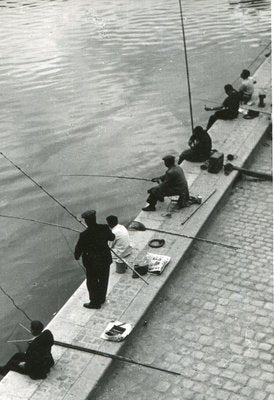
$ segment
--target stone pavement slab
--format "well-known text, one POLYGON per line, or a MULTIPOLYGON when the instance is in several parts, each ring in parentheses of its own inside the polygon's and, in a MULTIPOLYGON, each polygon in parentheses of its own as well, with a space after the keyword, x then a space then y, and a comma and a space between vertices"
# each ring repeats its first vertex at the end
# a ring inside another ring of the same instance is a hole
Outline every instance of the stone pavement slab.
MULTIPOLYGON (((86 291, 84 282, 53 319, 47 327, 53 331, 56 340, 115 354, 121 351, 125 343, 104 342, 99 336, 109 321, 117 319, 131 323, 136 327, 179 264, 191 246, 198 247, 198 241, 147 230, 143 232, 130 231, 134 251, 129 260, 131 264, 137 261, 148 251, 169 255, 172 259, 161 276, 146 275, 149 287, 139 279, 132 279, 129 270, 126 274, 112 277, 107 302, 100 310, 87 310, 81 306, 86 300, 86 291), (166 243, 164 247, 152 251, 147 242, 153 238, 164 238, 166 243)), ((10 373, 0 382, 0 395, 3 400, 15 398, 21 387, 20 398, 25 399, 45 400, 54 399, 76 400, 86 399, 98 384, 112 363, 109 359, 86 353, 54 346, 53 353, 56 364, 45 381, 31 381, 28 377, 10 373)), ((141 212, 136 219, 149 228, 181 233, 193 236, 197 236, 231 186, 237 175, 235 170, 227 177, 223 173, 213 174, 202 171, 194 164, 191 173, 189 164, 186 168, 188 170, 187 179, 191 179, 190 190, 193 194, 200 194, 204 198, 215 190, 214 194, 184 226, 180 225, 196 207, 194 206, 179 211, 175 210, 169 198, 158 206, 156 212, 150 213, 141 212)), ((237 154, 237 166, 243 166, 259 142, 270 123, 269 116, 262 113, 257 119, 245 120, 240 116, 235 121, 217 121, 210 131, 215 148, 226 153, 237 154)), ((224 266, 224 275, 229 281, 226 288, 219 287, 222 283, 217 272, 213 269, 210 276, 204 276, 197 293, 209 282, 217 282, 208 287, 208 295, 200 317, 209 316, 215 308, 220 321, 227 319, 223 304, 215 305, 214 296, 219 290, 223 301, 229 300, 228 294, 237 295, 239 286, 228 276, 228 269, 224 266)), ((216 341, 217 345, 212 351, 212 339, 205 328, 198 340, 198 332, 185 331, 183 327, 178 327, 177 336, 189 334, 188 340, 190 344, 195 340, 201 360, 197 361, 197 380, 193 383, 194 391, 202 396, 209 374, 205 367, 202 355, 205 348, 206 357, 212 357, 214 353, 222 351, 221 338, 216 341)), ((271 77, 270 65, 268 60, 257 70, 256 79, 269 90, 271 77)), ((182 356, 186 365, 191 359, 188 348, 181 348, 178 354, 171 355, 172 368, 176 369, 182 356)), ((156 394, 150 398, 157 398, 169 389, 170 385, 168 380, 157 382, 156 394)), ((244 350, 237 342, 233 344, 236 362, 244 350)), ((152 362, 150 350, 140 351, 140 359, 152 362)), ((228 391, 237 393, 237 384, 225 383, 224 394, 228 391)), ((266 315, 251 316, 263 326, 267 323, 266 315)), ((236 252, 226 249, 223 254, 226 260, 233 259, 236 252)), ((210 247, 211 258, 217 257, 219 246, 205 245, 210 247)), ((225 379, 227 374, 233 378, 233 373, 225 370, 219 379, 225 379)), ((187 313, 188 321, 192 324, 195 319, 192 314, 187 313)), ((185 384, 187 390, 191 393, 190 382, 186 379, 185 384)), ((267 364, 267 351, 260 353, 267 364)), ((259 389, 260 383, 254 380, 251 384, 259 389)), ((162 367, 169 364, 164 358, 160 363, 162 367)), ((233 236, 226 240, 233 245, 233 236)), ((246 290, 254 283, 249 280, 246 290)), ((140 398, 133 393, 131 399, 140 398)), ((179 395, 174 388, 174 396, 179 395)), ((201 301, 198 294, 196 301, 201 301)), ((191 373, 185 377, 192 377, 191 373)), ((137 384, 132 382, 133 388, 137 384)), ((230 323, 234 322, 233 316, 230 323)), ((232 333, 237 336, 237 331, 232 333)), ((260 285, 259 281, 254 285, 260 285)))

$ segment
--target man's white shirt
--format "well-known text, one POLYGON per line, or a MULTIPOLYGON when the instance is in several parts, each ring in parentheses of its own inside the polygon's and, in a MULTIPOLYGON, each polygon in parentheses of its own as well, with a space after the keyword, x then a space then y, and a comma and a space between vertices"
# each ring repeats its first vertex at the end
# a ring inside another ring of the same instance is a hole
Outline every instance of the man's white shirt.
MULTIPOLYGON (((132 248, 131 249, 129 234, 127 230, 123 225, 119 224, 116 225, 116 226, 112 228, 112 232, 116 235, 114 241, 108 242, 110 248, 112 248, 119 256, 123 258, 128 256, 131 252, 132 248)), ((119 259, 112 253, 112 257, 114 262, 123 262, 119 259)))

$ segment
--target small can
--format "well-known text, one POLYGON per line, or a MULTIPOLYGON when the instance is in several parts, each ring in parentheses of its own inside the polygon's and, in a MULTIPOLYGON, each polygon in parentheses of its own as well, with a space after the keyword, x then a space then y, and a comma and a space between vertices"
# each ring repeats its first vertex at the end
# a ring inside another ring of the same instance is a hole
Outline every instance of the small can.
POLYGON ((197 203, 200 204, 202 203, 202 196, 198 195, 197 196, 197 203))

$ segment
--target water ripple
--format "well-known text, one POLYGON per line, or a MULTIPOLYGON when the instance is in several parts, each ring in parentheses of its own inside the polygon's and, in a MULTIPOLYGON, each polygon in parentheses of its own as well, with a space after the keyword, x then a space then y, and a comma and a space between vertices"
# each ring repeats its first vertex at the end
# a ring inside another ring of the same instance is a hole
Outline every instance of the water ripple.
MULTIPOLYGON (((190 131, 189 112, 180 17, 177 0, 94 0, 51 1, 47 0, 10 1, 2 0, 0 4, 0 50, 1 54, 0 77, 0 99, 1 149, 79 214, 86 208, 97 208, 99 220, 104 221, 106 213, 116 213, 124 224, 137 213, 145 196, 147 187, 100 180, 65 179, 60 176, 64 173, 116 173, 122 175, 126 169, 128 175, 150 177, 162 170, 161 158, 164 152, 179 153, 186 144, 190 131)), ((213 100, 222 96, 223 81, 232 82, 265 46, 270 39, 270 0, 238 2, 223 0, 184 0, 183 9, 190 68, 195 123, 204 125, 208 116, 203 111, 204 99, 213 100)), ((57 270, 65 264, 76 283, 78 278, 78 268, 56 235, 50 235, 48 230, 13 224, 6 220, 0 220, 5 239, 2 244, 2 266, 9 266, 10 275, 5 272, 5 279, 13 282, 15 292, 27 292, 34 273, 41 280, 51 264, 57 270), (35 269, 25 276, 17 275, 15 280, 12 273, 28 263, 31 256, 35 269), (12 236, 12 251, 7 251, 10 236, 12 236)), ((0 205, 3 212, 26 217, 36 215, 37 219, 70 222, 62 209, 55 205, 26 179, 18 174, 5 160, 0 159, 1 198, 0 205)), ((52 294, 52 303, 61 304, 69 294, 65 284, 60 283, 63 295, 61 300, 57 292, 52 294)), ((50 315, 46 309, 40 318, 49 319, 50 315)), ((28 307, 38 302, 29 300, 28 307)), ((0 318, 7 317, 3 309, 0 318)), ((54 283, 49 278, 48 287, 54 283)))

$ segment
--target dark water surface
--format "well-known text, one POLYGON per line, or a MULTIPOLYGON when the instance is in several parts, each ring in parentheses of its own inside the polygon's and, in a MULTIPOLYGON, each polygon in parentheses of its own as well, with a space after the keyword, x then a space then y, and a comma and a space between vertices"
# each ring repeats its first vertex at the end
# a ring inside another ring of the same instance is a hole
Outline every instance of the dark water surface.
MULTIPOLYGON (((162 169, 161 156, 168 153, 178 154, 186 145, 190 130, 189 111, 178 0, 124 0, 16 1, 1 0, 0 5, 0 51, 1 151, 43 185, 77 215, 87 208, 96 208, 100 222, 110 213, 118 215, 122 223, 127 223, 138 213, 144 202, 149 183, 112 179, 65 177, 64 174, 90 173, 152 177, 162 169)), ((183 5, 187 39, 195 124, 205 124, 209 115, 203 111, 203 104, 223 99, 223 84, 235 81, 242 69, 249 66, 263 50, 270 40, 270 1, 264 0, 233 4, 225 0, 184 0, 183 5)), ((83 273, 71 255, 78 235, 71 232, 32 223, 0 217, 1 231, 1 285, 32 318, 49 321, 84 278, 83 273)), ((36 219, 79 228, 76 222, 61 208, 4 159, 0 157, 1 194, 0 201, 0 213, 36 219)), ((16 324, 27 320, 13 306, 10 300, 0 292, 1 345, 0 358, 5 358, 16 349, 13 345, 6 345, 6 340, 26 335, 16 324)))

